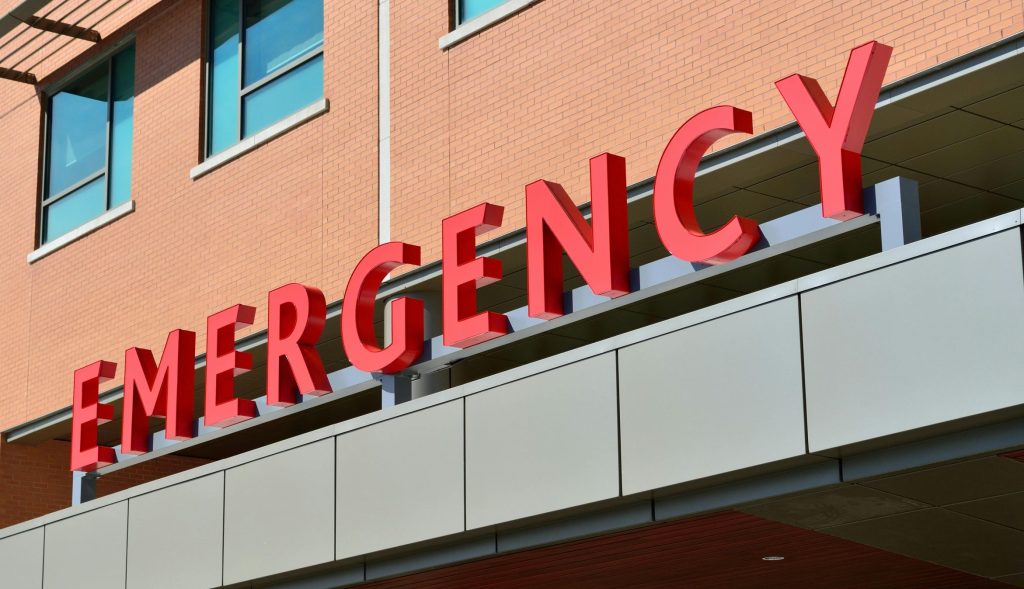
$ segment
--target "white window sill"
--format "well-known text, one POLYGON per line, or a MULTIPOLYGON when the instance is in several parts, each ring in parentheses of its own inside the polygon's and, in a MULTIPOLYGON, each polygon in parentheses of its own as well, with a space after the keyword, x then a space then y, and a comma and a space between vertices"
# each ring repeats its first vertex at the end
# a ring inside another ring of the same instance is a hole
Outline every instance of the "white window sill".
POLYGON ((31 264, 74 242, 130 213, 135 210, 135 204, 133 200, 124 203, 112 209, 84 224, 39 247, 27 255, 27 262, 31 264))
POLYGON ((439 48, 445 50, 490 27, 529 7, 540 0, 509 0, 469 21, 460 24, 452 31, 439 39, 439 48))
POLYGON ((240 157, 256 148, 322 114, 329 111, 329 100, 321 99, 300 110, 254 135, 242 141, 207 159, 190 170, 190 177, 194 180, 240 157))

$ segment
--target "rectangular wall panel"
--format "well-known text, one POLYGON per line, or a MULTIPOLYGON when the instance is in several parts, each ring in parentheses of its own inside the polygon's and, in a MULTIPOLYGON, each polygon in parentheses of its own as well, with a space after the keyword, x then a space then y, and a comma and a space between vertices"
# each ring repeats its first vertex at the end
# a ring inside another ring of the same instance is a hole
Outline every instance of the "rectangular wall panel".
POLYGON ((293 570, 334 560, 334 521, 335 447, 334 439, 326 439, 233 468, 226 472, 224 567, 224 583, 228 584, 293 570))
POLYGON ((623 494, 646 491, 805 454, 798 306, 795 296, 674 332, 619 350, 623 494))
POLYGON ((614 354, 604 354, 466 397, 467 509, 467 526, 471 529, 619 496, 616 391, 614 354))
POLYGON ((42 587, 43 573, 44 533, 41 527, 0 540, 0 586, 11 589, 38 589, 42 587))
POLYGON ((47 525, 45 533, 44 589, 116 589, 125 587, 127 521, 128 502, 122 501, 117 503, 90 511, 47 525))
POLYGON ((221 585, 222 570, 224 473, 220 472, 130 499, 129 518, 127 588, 134 589, 202 589, 221 585))
POLYGON ((337 437, 337 558, 341 559, 464 531, 463 401, 460 399, 356 430, 337 437))
POLYGON ((802 295, 810 451, 823 450, 1024 403, 1024 363, 1024 291, 1019 230, 1015 229, 842 281, 802 295))

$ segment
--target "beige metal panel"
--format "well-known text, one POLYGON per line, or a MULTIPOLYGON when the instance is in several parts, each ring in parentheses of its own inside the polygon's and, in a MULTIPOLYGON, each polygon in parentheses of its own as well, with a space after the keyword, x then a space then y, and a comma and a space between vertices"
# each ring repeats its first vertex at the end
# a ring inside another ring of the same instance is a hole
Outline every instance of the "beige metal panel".
POLYGON ((740 508, 742 512, 808 529, 817 529, 887 516, 931 507, 930 505, 904 497, 853 484, 845 484, 821 491, 793 496, 740 508))
POLYGON ((621 349, 619 353, 623 493, 628 495, 805 454, 798 309, 797 298, 792 297, 714 320, 621 349))
POLYGON ((860 482, 866 486, 939 506, 1010 494, 1024 491, 1024 462, 1000 456, 988 456, 978 459, 970 460, 860 482))
POLYGON ((824 528, 820 531, 859 543, 986 577, 996 577, 1024 572, 1024 532, 939 508, 930 508, 833 527, 824 528))
POLYGON ((464 526, 463 403, 460 399, 337 436, 337 558, 341 559, 461 532, 464 526))
POLYGON ((115 589, 125 587, 127 520, 128 502, 121 502, 67 518, 45 526, 44 589, 115 589))
POLYGON ((1015 229, 842 281, 802 295, 809 443, 811 452, 828 449, 1024 403, 1020 357, 1024 357, 1024 291, 1019 230, 1015 229))
POLYGON ((217 473, 130 499, 129 507, 127 585, 128 589, 202 589, 221 585, 222 566, 224 473, 217 473))
POLYGON ((615 354, 604 354, 466 397, 466 473, 467 527, 472 529, 614 497, 619 494, 615 354))
POLYGON ((1019 530, 1024 532, 1024 491, 946 506, 950 510, 979 519, 999 524, 1019 530))
POLYGON ((964 110, 1008 124, 1012 124, 1021 119, 1021 104, 1024 104, 1024 84, 1012 90, 1001 93, 986 99, 966 106, 964 110))
POLYGON ((224 583, 229 584, 331 561, 334 556, 334 439, 326 439, 230 469, 226 474, 224 545, 224 583))
POLYGON ((44 532, 41 527, 0 540, 0 585, 8 589, 39 589, 42 585, 43 573, 44 532))
POLYGON ((994 580, 1000 581, 1009 585, 1019 587, 1024 587, 1024 573, 1020 573, 1022 574, 1017 574, 1005 576, 995 577, 994 580))

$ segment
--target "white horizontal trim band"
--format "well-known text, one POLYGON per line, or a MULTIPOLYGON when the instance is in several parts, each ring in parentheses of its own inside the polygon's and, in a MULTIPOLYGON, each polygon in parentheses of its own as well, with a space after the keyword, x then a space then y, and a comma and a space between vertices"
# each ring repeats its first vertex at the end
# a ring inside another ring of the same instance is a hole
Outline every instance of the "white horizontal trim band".
POLYGON ((190 170, 190 177, 194 180, 220 167, 279 136, 330 110, 329 109, 329 101, 325 98, 319 100, 248 138, 207 159, 190 170))
POLYGON ((27 262, 31 264, 99 229, 134 211, 135 207, 134 200, 119 205, 86 223, 39 247, 27 255, 27 262))
POLYGON ((439 40, 439 48, 443 50, 451 47, 476 34, 485 29, 490 27, 527 8, 540 0, 509 0, 500 5, 467 22, 457 25, 456 29, 443 36, 439 40))

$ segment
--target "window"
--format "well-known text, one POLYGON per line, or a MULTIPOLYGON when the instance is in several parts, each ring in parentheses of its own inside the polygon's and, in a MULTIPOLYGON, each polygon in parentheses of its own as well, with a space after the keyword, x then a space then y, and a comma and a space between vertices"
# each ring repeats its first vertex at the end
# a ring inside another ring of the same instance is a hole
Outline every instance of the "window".
POLYGON ((50 96, 48 103, 46 148, 44 162, 44 186, 40 218, 40 244, 44 244, 78 227, 109 210, 128 201, 130 196, 135 50, 129 47, 74 79, 50 96))
POLYGON ((507 0, 456 0, 457 8, 457 21, 459 24, 473 19, 505 2, 507 0))
POLYGON ((441 50, 446 50, 505 20, 539 2, 541 0, 448 0, 450 31, 438 39, 438 45, 441 50))
POLYGON ((213 155, 249 137, 323 97, 323 0, 210 0, 210 51, 208 60, 207 155, 213 155))

